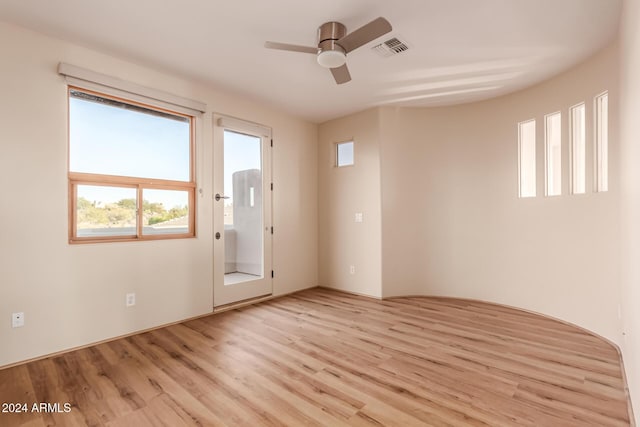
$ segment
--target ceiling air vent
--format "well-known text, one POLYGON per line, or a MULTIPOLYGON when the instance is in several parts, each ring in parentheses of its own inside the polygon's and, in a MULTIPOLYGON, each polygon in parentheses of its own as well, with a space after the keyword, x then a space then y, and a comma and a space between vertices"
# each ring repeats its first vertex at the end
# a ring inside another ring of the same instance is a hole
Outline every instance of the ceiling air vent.
POLYGON ((403 52, 409 49, 409 47, 407 44, 396 37, 391 38, 382 43, 372 47, 372 50, 379 54, 380 56, 385 57, 389 57, 403 52))

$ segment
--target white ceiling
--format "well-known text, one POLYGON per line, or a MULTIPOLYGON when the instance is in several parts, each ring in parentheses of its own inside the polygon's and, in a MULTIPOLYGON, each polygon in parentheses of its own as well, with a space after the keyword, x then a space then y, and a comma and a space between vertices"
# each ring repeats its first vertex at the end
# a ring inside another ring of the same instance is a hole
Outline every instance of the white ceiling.
POLYGON ((377 105, 423 106, 448 105, 490 98, 529 86, 571 67, 611 42, 616 34, 622 0, 335 0, 313 1, 289 0, 244 0, 230 1, 208 0, 0 0, 0 20, 11 22, 60 38, 205 82, 265 101, 293 114, 315 122, 320 122, 377 105), (265 40, 315 46, 317 26, 329 20, 341 21, 350 32, 379 16, 385 16, 394 27, 391 33, 350 53, 348 63, 353 81, 337 86, 329 71, 318 66, 313 55, 264 49, 265 40), (379 57, 370 47, 395 35, 409 44, 410 50, 388 58, 379 57))

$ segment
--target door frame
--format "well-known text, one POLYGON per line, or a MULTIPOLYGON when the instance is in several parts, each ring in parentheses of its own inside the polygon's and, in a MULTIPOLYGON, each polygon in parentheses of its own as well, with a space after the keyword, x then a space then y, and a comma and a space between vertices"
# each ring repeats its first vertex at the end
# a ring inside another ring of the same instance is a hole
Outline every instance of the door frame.
POLYGON ((272 131, 270 127, 219 113, 213 113, 213 173, 212 177, 213 185, 213 237, 213 305, 214 311, 218 308, 258 298, 269 296, 273 294, 272 253, 273 249, 272 238, 272 146, 271 139, 272 131), (260 138, 261 142, 263 218, 263 278, 228 287, 224 286, 225 264, 224 217, 224 202, 215 200, 215 194, 224 195, 224 134, 225 130, 260 138), (220 239, 214 238, 217 232, 221 233, 220 239))

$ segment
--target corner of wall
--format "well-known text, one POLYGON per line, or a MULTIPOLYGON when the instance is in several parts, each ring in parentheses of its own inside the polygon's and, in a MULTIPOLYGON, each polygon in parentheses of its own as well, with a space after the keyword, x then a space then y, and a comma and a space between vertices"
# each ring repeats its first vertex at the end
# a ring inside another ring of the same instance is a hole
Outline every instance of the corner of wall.
POLYGON ((381 286, 380 195, 380 145, 378 109, 374 108, 345 117, 325 122, 319 126, 318 154, 319 256, 319 285, 380 298, 382 294, 381 286), (355 165, 339 168, 335 166, 335 143, 354 140, 355 165), (362 213, 363 222, 356 222, 355 213, 362 213))

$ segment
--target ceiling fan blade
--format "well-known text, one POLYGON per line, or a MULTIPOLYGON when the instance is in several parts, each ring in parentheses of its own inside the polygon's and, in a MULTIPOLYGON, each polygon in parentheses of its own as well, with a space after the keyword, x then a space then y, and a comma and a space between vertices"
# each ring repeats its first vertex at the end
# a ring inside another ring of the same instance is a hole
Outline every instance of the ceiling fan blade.
POLYGON ((290 44, 267 41, 264 45, 265 48, 275 49, 282 50, 305 53, 316 54, 318 53, 318 47, 313 47, 303 46, 290 44))
POLYGON ((341 38, 336 43, 343 47, 347 53, 348 53, 365 44, 391 31, 393 26, 384 18, 380 17, 376 19, 341 38))
POLYGON ((332 68, 330 69, 333 76, 337 84, 341 84, 349 82, 351 78, 349 71, 346 64, 336 68, 332 68))

